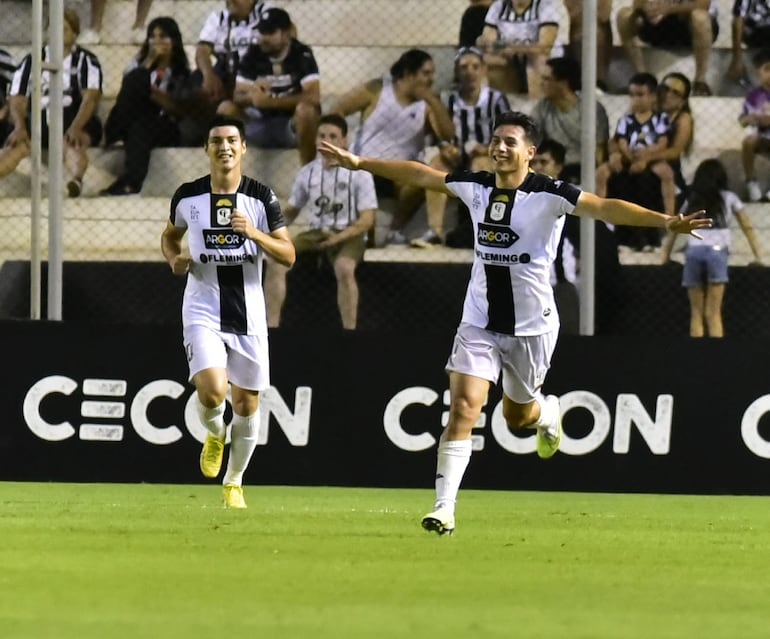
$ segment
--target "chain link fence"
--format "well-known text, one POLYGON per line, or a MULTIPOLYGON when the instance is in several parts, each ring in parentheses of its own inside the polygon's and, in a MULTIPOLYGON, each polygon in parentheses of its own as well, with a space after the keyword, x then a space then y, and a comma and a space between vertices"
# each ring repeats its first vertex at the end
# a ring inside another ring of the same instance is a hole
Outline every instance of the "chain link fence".
MULTIPOLYGON (((100 195, 118 180, 125 164, 123 144, 101 142, 88 150, 89 163, 79 197, 65 197, 63 211, 63 246, 65 263, 64 318, 116 321, 176 321, 181 282, 158 284, 168 276, 159 251, 159 237, 168 216, 169 198, 179 184, 206 173, 209 163, 194 133, 178 146, 153 149, 146 179, 136 195, 100 195)), ((319 67, 322 111, 327 112, 344 93, 375 78, 382 78, 405 50, 416 47, 430 53, 435 65, 434 91, 451 89, 462 14, 471 3, 466 0, 286 0, 269 4, 285 8, 291 16, 298 39, 311 47, 319 67)), ((362 293, 361 328, 382 329, 412 325, 450 327, 457 321, 472 254, 469 248, 382 246, 393 214, 393 200, 381 196, 375 232, 359 271, 362 293)), ((623 245, 617 249, 620 269, 612 274, 598 261, 597 314, 600 333, 687 334, 687 297, 680 285, 682 250, 677 242, 671 266, 661 267, 660 249, 637 251, 623 245)), ((683 175, 689 182, 698 164, 706 158, 719 157, 727 168, 730 188, 747 201, 740 151, 745 132, 738 122, 746 89, 724 77, 730 60, 731 0, 719 0, 719 33, 710 56, 708 78, 714 96, 690 98, 696 128, 692 148, 683 159, 683 175)), ((26 159, 0 181, 0 316, 23 317, 28 315, 30 240, 30 160, 26 159)), ((98 39, 89 34, 82 45, 97 57, 103 73, 103 91, 97 112, 103 124, 115 106, 124 72, 139 51, 136 4, 133 0, 107 0, 98 39)), ((736 226, 730 260, 732 278, 726 297, 726 333, 748 335, 766 332, 762 320, 770 299, 765 269, 746 266, 754 259, 743 235, 736 226)), ((286 323, 298 326, 336 325, 334 273, 323 260, 310 259, 290 275, 286 323)), ((196 69, 195 46, 210 14, 225 8, 224 0, 153 0, 145 25, 155 18, 168 15, 177 22, 190 68, 196 69)), ((245 159, 247 173, 270 185, 285 203, 300 164, 296 150, 252 149, 245 159)), ((624 88, 633 70, 623 53, 614 20, 629 0, 615 0, 612 9, 613 51, 607 91, 597 97, 607 110, 611 132, 630 104, 624 88)), ((30 51, 31 3, 20 0, 1 0, 0 45, 18 64, 30 51)), ((674 69, 692 78, 694 70, 691 54, 644 48, 645 61, 658 79, 674 69)), ((750 203, 745 207, 758 234, 762 252, 770 251, 770 203, 750 203)), ((92 29, 92 2, 83 0, 66 4, 80 16, 81 36, 92 29)), ((428 227, 423 205, 404 229, 408 240, 420 237, 428 227)), ((567 12, 559 0, 554 0, 560 19, 555 52, 568 45, 567 12)), ((508 97, 512 108, 530 113, 537 99, 513 92, 508 97)), ((756 167, 763 192, 770 189, 770 163, 760 156, 756 167)), ((463 216, 450 202, 444 230, 452 230, 463 216)), ((355 137, 360 119, 350 115, 351 138, 355 137)), ((40 231, 46 258, 47 216, 40 231)), ((300 216, 297 229, 307 221, 300 216)))

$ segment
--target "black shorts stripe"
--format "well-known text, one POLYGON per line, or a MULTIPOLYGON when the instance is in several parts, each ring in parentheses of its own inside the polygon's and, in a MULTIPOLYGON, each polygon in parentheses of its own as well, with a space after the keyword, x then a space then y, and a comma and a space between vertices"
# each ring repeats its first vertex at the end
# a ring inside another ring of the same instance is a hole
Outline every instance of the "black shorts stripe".
POLYGON ((247 318, 243 270, 241 266, 218 266, 217 271, 217 277, 219 286, 221 331, 243 335, 247 333, 247 318))
POLYGON ((512 284, 511 280, 510 267, 506 266, 486 264, 484 267, 487 283, 488 322, 486 328, 492 331, 511 335, 515 334, 515 327, 516 323, 512 284))

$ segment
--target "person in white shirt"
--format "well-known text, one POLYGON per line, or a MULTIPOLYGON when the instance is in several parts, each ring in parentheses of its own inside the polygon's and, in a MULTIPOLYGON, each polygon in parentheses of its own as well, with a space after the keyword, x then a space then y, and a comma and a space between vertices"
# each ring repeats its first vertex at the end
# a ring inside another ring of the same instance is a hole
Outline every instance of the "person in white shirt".
MULTIPOLYGON (((309 213, 309 229, 292 237, 297 254, 310 253, 324 253, 332 264, 337 282, 337 301, 343 328, 347 330, 356 329, 359 293, 355 272, 363 258, 365 249, 365 235, 374 224, 378 203, 372 176, 368 173, 351 171, 330 158, 320 156, 301 168, 295 180, 284 216, 289 224, 306 208, 309 213)), ((281 314, 286 295, 286 280, 288 268, 275 261, 269 261, 265 281, 268 327, 280 326, 281 314)), ((345 118, 337 114, 328 114, 321 117, 316 138, 317 144, 327 141, 347 149, 347 124, 345 118)))
POLYGON ((439 440, 434 510, 422 518, 423 529, 451 535, 455 527, 455 506, 460 484, 470 459, 472 447, 471 433, 487 397, 490 385, 502 378, 502 413, 510 429, 535 429, 537 454, 544 459, 554 456, 561 441, 561 418, 558 396, 541 394, 558 335, 559 319, 550 282, 550 271, 566 215, 573 214, 621 224, 667 228, 676 233, 691 233, 712 223, 698 212, 685 216, 670 216, 621 200, 609 200, 581 190, 571 184, 532 172, 529 166, 539 142, 539 130, 527 114, 509 111, 497 117, 488 149, 495 173, 446 173, 417 162, 377 159, 359 156, 324 142, 319 150, 348 168, 365 170, 380 176, 459 197, 469 209, 474 227, 474 259, 460 323, 446 367, 449 374, 450 408, 446 427, 439 440))
POLYGON ((225 403, 229 384, 233 414, 230 430, 231 443, 227 469, 223 481, 224 505, 231 508, 246 508, 242 487, 242 478, 256 447, 259 429, 259 394, 270 386, 267 325, 262 285, 263 263, 266 255, 287 266, 294 264, 295 250, 284 222, 277 197, 269 187, 242 174, 242 157, 246 149, 244 126, 242 120, 218 116, 211 122, 205 147, 210 163, 210 174, 183 185, 172 196, 169 219, 161 237, 162 253, 175 275, 187 277, 182 306, 183 337, 189 368, 189 376, 196 388, 198 416, 208 432, 200 458, 201 473, 208 478, 218 477, 222 465, 227 429, 224 421, 225 403), (188 234, 189 253, 182 250, 182 238, 188 234))
MULTIPOLYGON (((726 170, 718 159, 707 159, 697 167, 687 199, 681 208, 683 213, 697 209, 704 209, 713 220, 713 228, 703 231, 701 242, 687 242, 681 285, 687 289, 690 308, 690 337, 724 337, 722 303, 726 286, 729 280, 728 267, 732 233, 730 226, 733 217, 739 223, 755 259, 754 265, 762 265, 758 239, 743 203, 735 193, 728 190, 728 180, 726 170)), ((662 252, 663 264, 670 262, 675 236, 671 235, 666 238, 662 252)))

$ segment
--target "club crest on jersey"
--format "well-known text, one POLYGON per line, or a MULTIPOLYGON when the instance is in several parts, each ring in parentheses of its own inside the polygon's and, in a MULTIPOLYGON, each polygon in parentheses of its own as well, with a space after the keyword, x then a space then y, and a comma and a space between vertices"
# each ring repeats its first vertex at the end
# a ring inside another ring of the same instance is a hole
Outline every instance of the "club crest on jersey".
POLYGON ((218 225, 225 226, 230 224, 232 215, 233 203, 229 198, 222 198, 216 201, 216 222, 218 225))
POLYGON ((489 207, 489 219, 493 221, 498 222, 504 219, 507 210, 509 206, 510 200, 509 195, 502 194, 494 197, 489 207))

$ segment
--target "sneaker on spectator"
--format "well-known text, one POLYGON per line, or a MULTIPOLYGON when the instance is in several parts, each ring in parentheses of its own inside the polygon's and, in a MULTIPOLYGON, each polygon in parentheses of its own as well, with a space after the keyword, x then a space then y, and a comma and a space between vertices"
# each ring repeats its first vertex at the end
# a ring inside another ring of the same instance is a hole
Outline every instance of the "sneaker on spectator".
POLYGON ((398 230, 389 230, 386 235, 385 241, 385 245, 404 246, 408 244, 407 238, 402 231, 398 230))
POLYGON ((413 239, 411 242, 411 246, 417 248, 430 248, 440 246, 443 244, 441 237, 436 232, 431 229, 429 229, 418 238, 413 239))
POLYGON ((695 96, 704 97, 711 96, 712 92, 709 86, 706 82, 702 81, 694 81, 692 85, 692 95, 695 96))
POLYGON ((100 34, 96 31, 92 29, 86 29, 80 33, 77 39, 77 42, 82 45, 93 45, 101 43, 101 38, 100 34))
POLYGON ((759 202, 762 198, 762 193, 759 184, 757 180, 750 180, 746 182, 746 187, 749 201, 754 202, 759 202))

